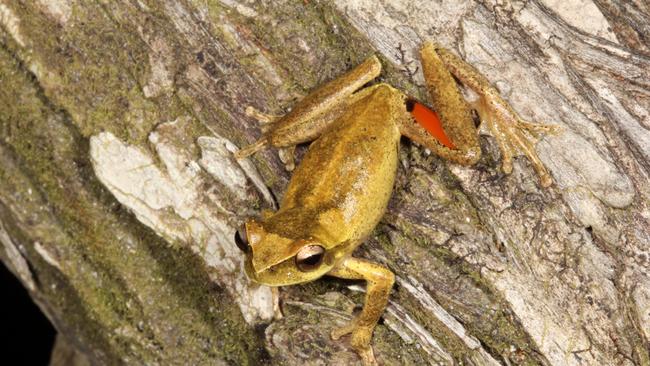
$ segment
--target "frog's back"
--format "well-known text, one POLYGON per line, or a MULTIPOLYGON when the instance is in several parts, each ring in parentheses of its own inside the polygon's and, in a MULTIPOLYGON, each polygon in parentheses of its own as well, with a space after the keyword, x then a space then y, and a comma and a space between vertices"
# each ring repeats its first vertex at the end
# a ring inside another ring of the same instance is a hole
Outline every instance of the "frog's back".
POLYGON ((352 105, 344 115, 334 122, 331 128, 312 143, 307 153, 291 179, 281 206, 281 211, 297 208, 315 213, 328 211, 340 213, 342 224, 346 226, 339 229, 350 233, 351 239, 365 237, 376 225, 384 212, 392 191, 397 164, 400 135, 397 122, 404 104, 399 93, 386 84, 380 84, 366 97, 352 105))

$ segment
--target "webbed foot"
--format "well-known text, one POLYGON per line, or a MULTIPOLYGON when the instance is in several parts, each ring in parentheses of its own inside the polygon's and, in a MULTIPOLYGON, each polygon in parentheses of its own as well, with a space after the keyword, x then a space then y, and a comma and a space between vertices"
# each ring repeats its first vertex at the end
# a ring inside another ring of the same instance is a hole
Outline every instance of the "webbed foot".
POLYGON ((334 329, 331 333, 331 337, 333 340, 337 340, 346 335, 351 334, 350 344, 355 351, 360 357, 364 366, 377 366, 378 364, 374 356, 374 353, 370 343, 372 337, 373 327, 365 327, 359 326, 353 321, 342 327, 334 329))
POLYGON ((549 187, 553 181, 551 176, 535 150, 535 146, 541 133, 550 134, 558 134, 561 130, 560 126, 546 125, 533 123, 522 120, 499 95, 490 93, 484 96, 478 103, 477 109, 481 118, 487 125, 496 140, 502 155, 502 171, 506 174, 512 173, 512 161, 514 156, 525 155, 529 160, 540 178, 540 186, 549 187))

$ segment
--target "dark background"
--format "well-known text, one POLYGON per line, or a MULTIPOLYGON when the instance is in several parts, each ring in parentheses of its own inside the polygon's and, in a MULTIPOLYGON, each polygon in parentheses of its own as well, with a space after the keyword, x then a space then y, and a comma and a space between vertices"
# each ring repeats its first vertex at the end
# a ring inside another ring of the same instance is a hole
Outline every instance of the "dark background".
POLYGON ((31 299, 27 291, 13 274, 6 268, 4 264, 0 264, 0 295, 1 311, 0 325, 3 337, 0 348, 3 361, 8 361, 7 364, 22 365, 48 365, 51 351, 54 341, 56 332, 49 321, 31 299))

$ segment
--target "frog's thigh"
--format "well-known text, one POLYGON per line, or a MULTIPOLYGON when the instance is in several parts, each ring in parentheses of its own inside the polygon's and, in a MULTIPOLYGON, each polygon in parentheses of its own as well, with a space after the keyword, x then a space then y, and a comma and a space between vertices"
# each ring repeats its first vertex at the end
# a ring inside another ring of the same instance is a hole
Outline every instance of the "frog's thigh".
POLYGON ((454 79, 431 44, 426 44, 421 50, 422 69, 433 108, 437 112, 444 132, 453 144, 453 149, 444 146, 412 118, 404 118, 401 133, 416 142, 421 144, 439 156, 454 162, 465 165, 474 164, 480 157, 481 152, 477 133, 470 109, 460 92, 454 79))
POLYGON ((344 260, 331 270, 327 275, 348 279, 362 279, 367 281, 367 288, 364 307, 358 317, 348 325, 333 332, 332 337, 336 339, 348 333, 352 333, 351 344, 354 348, 364 360, 364 363, 370 364, 374 359, 370 345, 373 330, 386 307, 388 300, 394 281, 394 275, 391 271, 384 267, 374 263, 360 259, 350 257, 344 260))

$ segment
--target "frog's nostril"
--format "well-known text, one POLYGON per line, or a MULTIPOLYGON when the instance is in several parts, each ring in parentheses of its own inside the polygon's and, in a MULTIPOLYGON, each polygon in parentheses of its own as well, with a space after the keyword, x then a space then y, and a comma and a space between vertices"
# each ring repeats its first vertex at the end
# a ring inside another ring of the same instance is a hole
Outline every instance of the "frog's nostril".
POLYGON ((246 228, 244 224, 236 231, 235 236, 235 242, 238 248, 244 252, 245 253, 249 252, 250 248, 246 232, 246 228))

